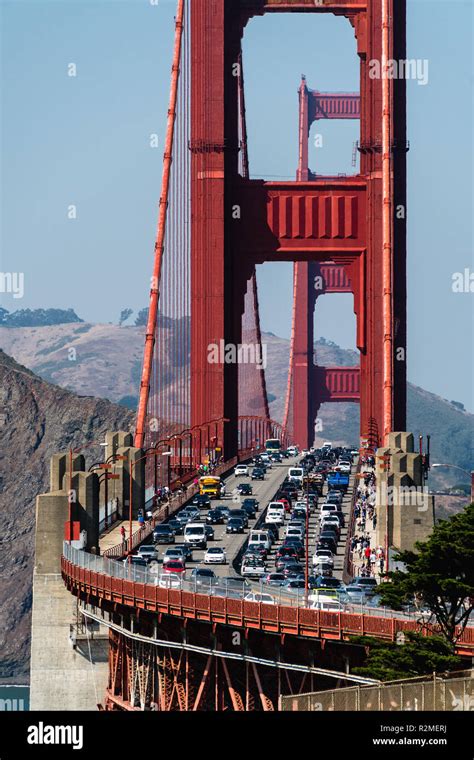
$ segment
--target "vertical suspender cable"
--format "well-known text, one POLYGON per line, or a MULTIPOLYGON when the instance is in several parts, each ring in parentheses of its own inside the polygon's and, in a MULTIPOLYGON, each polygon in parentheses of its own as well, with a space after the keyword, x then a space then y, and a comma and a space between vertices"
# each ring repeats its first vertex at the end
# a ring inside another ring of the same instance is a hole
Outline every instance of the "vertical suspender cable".
POLYGON ((382 116, 383 128, 382 152, 383 156, 383 330, 384 334, 383 345, 384 386, 383 397, 384 433, 385 437, 392 431, 393 425, 393 320, 392 247, 392 157, 391 134, 391 98, 390 81, 388 75, 388 63, 390 55, 390 0, 382 0, 382 77, 383 99, 383 112, 382 116))
POLYGON ((296 300, 298 276, 298 267, 294 267, 293 300, 292 329, 290 344, 290 354, 288 375, 285 408, 283 419, 283 427, 284 435, 288 436, 293 433, 293 424, 290 424, 290 411, 292 399, 292 395, 294 368, 294 354, 295 344, 296 322, 296 300))
POLYGON ((172 156, 176 115, 176 107, 179 77, 183 26, 184 0, 178 0, 175 31, 175 39, 169 107, 162 179, 162 190, 160 199, 158 224, 155 248, 155 254, 150 301, 150 305, 146 333, 145 348, 137 418, 135 444, 138 448, 143 446, 144 441, 148 401, 149 397, 157 321, 158 307, 166 226, 172 156))

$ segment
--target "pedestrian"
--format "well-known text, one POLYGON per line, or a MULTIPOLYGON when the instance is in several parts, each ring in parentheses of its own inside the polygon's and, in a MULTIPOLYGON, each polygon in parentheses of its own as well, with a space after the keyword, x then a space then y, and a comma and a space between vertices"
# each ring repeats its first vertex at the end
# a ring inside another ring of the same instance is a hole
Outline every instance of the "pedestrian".
POLYGON ((377 516, 375 512, 372 519, 373 529, 377 528, 376 527, 377 523, 377 516))
POLYGON ((124 543, 126 539, 126 534, 125 527, 122 525, 120 529, 121 539, 122 537, 122 542, 124 543))

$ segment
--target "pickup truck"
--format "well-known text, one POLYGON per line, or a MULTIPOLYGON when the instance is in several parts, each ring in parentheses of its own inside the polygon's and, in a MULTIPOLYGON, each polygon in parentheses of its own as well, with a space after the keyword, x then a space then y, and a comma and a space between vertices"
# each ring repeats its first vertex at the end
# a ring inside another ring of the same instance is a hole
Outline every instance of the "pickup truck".
POLYGON ((334 473, 329 473, 327 478, 328 490, 335 489, 341 490, 345 492, 349 488, 350 475, 338 472, 334 473))
POLYGON ((241 575, 244 577, 262 577, 266 571, 264 562, 256 558, 251 561, 244 561, 241 568, 241 575))

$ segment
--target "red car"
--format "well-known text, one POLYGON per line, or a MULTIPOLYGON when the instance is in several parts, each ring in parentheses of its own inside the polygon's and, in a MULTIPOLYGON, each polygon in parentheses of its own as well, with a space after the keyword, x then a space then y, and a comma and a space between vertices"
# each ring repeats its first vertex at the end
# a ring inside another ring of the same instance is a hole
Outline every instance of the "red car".
POLYGON ((277 500, 278 502, 283 504, 285 509, 285 512, 289 512, 291 511, 291 507, 290 503, 287 499, 283 498, 281 498, 277 500))
POLYGON ((185 565, 183 562, 176 560, 172 560, 167 563, 164 567, 164 571, 171 573, 176 573, 180 574, 185 572, 185 565))

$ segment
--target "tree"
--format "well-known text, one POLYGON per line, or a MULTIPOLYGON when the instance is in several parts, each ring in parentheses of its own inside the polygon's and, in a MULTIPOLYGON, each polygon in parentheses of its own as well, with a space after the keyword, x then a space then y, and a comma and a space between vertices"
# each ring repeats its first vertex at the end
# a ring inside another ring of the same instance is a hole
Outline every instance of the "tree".
POLYGON ((404 634, 405 642, 401 644, 363 636, 351 638, 351 643, 360 644, 366 648, 367 656, 364 665, 353 668, 355 674, 383 681, 395 680, 430 674, 434 672, 444 672, 461 668, 461 659, 453 655, 450 644, 443 638, 438 636, 427 637, 413 631, 408 631, 404 634))
POLYGON ((147 325, 149 308, 144 308, 139 311, 137 316, 135 320, 135 325, 138 326, 142 326, 147 325))
POLYGON ((128 308, 121 310, 119 321, 119 326, 122 326, 123 323, 127 321, 132 314, 133 310, 129 308, 128 308))
POLYGON ((391 572, 385 575, 391 582, 380 585, 381 603, 399 610, 403 603, 412 601, 414 597, 431 611, 433 617, 424 624, 433 630, 439 629, 453 647, 463 632, 473 608, 474 596, 474 503, 466 506, 462 512, 439 522, 426 542, 416 542, 415 551, 400 552, 394 559, 405 564, 406 570, 391 572))

